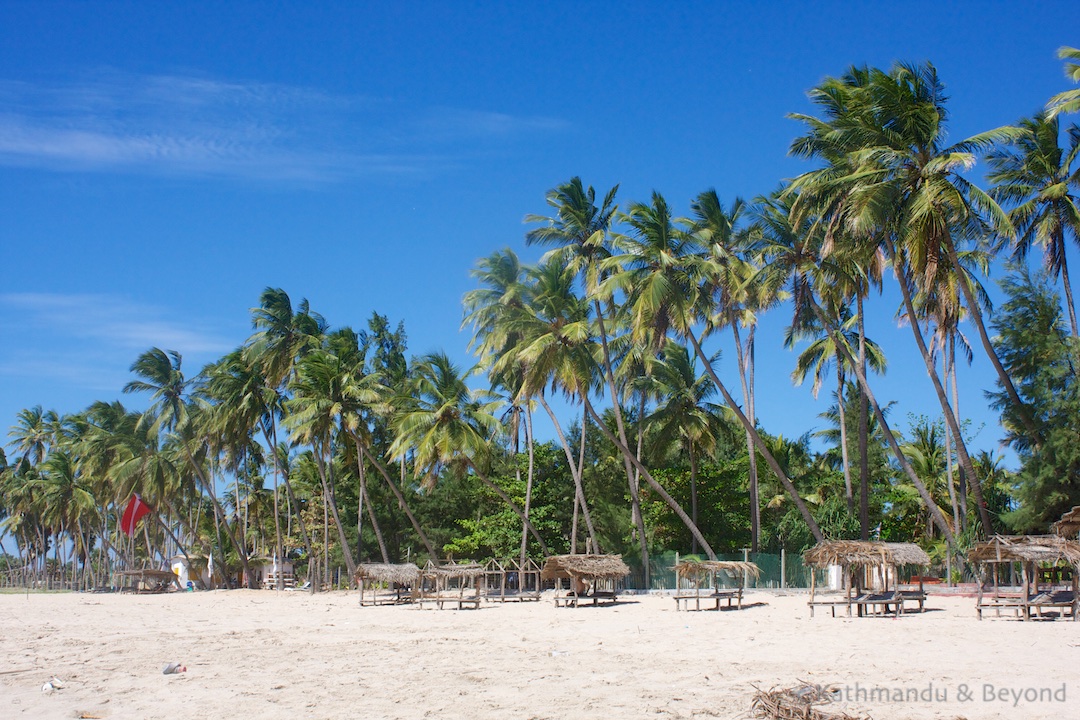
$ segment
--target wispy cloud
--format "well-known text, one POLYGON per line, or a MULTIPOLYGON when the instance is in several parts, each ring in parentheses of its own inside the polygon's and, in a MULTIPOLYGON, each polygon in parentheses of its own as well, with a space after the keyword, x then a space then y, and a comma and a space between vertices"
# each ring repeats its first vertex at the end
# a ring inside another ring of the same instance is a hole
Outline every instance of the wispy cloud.
POLYGON ((164 309, 134 303, 127 299, 113 295, 24 293, 0 295, 0 332, 15 341, 5 343, 0 350, 0 376, 49 379, 83 387, 117 390, 126 380, 126 369, 139 353, 155 346, 180 352, 195 362, 186 369, 193 374, 202 368, 199 362, 226 352, 238 343, 212 327, 173 320, 164 309))
POLYGON ((460 161, 460 157, 481 146, 563 129, 566 124, 558 120, 452 108, 416 107, 390 100, 334 95, 310 89, 263 83, 239 83, 192 77, 99 73, 79 81, 47 85, 0 80, 0 164, 68 171, 96 171, 223 176, 272 180, 331 180, 375 174, 426 173, 460 161))

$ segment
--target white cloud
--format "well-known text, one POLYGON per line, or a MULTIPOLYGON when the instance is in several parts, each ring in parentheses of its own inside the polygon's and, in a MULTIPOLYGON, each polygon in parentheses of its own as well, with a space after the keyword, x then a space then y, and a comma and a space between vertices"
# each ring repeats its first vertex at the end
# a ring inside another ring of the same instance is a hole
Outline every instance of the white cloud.
POLYGON ((201 369, 201 363, 227 352, 243 339, 228 339, 220 332, 206 326, 173 321, 161 308, 136 304, 124 298, 110 295, 23 293, 0 295, 0 331, 11 340, 0 349, 0 375, 13 377, 46 378, 75 386, 117 390, 128 380, 126 369, 138 354, 152 347, 178 351, 185 356, 185 371, 192 375, 201 369))
POLYGON ((562 130, 567 124, 557 120, 450 108, 416 108, 391 101, 353 96, 337 96, 313 90, 265 83, 226 82, 196 77, 98 73, 79 82, 42 85, 0 80, 0 164, 64 171, 114 171, 159 174, 184 174, 280 180, 326 181, 368 175, 425 173, 452 164, 477 145, 562 130))

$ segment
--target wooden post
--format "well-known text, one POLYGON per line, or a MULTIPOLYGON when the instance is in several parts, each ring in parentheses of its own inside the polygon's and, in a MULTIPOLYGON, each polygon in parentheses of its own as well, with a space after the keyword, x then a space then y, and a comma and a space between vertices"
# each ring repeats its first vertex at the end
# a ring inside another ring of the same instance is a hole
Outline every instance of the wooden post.
POLYGON ((780 589, 786 589, 786 553, 785 548, 781 547, 780 556, 780 566, 781 570, 780 577, 780 589))
POLYGON ((1028 590, 1028 562, 1021 562, 1022 584, 1022 604, 1024 620, 1026 621, 1030 619, 1029 597, 1028 590))
POLYGON ((815 569, 811 565, 810 570, 811 581, 810 588, 810 601, 809 605, 811 618, 814 616, 814 604, 816 585, 816 574, 815 569))

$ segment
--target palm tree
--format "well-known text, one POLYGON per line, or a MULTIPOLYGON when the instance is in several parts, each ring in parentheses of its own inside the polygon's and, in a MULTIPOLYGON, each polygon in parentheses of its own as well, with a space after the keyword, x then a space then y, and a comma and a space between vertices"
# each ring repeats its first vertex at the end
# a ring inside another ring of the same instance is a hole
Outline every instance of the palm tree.
MULTIPOLYGON (((1048 117, 1054 118, 1061 113, 1070 113, 1080 111, 1080 89, 1063 91, 1051 98, 1047 105, 1048 117)), ((1080 49, 1064 46, 1058 49, 1058 58, 1074 62, 1065 62, 1064 70, 1067 78, 1075 82, 1080 82, 1080 49)))
POLYGON ((30 464, 35 466, 41 464, 48 452, 54 436, 55 427, 58 422, 58 417, 54 410, 44 411, 39 405, 32 408, 20 410, 16 418, 16 425, 11 428, 8 434, 13 440, 16 448, 30 464))
MULTIPOLYGON (((721 409, 707 400, 717 391, 708 375, 698 375, 695 360, 685 346, 669 340, 663 350, 662 361, 652 369, 658 385, 657 394, 663 400, 648 419, 649 424, 656 428, 656 441, 662 446, 676 446, 684 453, 690 463, 691 518, 696 526, 698 522, 697 476, 700 456, 713 452, 724 429, 721 419, 721 409)), ((690 552, 697 553, 695 541, 690 552)))
MULTIPOLYGON (((720 311, 712 319, 718 328, 727 325, 731 329, 736 351, 736 360, 744 402, 744 411, 751 425, 756 425, 755 389, 755 341, 757 313, 769 303, 754 280, 756 268, 745 256, 748 246, 746 234, 735 229, 746 208, 745 202, 737 197, 728 211, 713 188, 698 195, 691 205, 694 218, 693 233, 709 251, 711 261, 707 266, 716 295, 715 302, 720 311), (740 327, 748 331, 744 342, 740 327)), ((760 507, 757 456, 752 435, 746 431, 745 438, 749 462, 748 492, 750 501, 751 551, 758 552, 760 543, 760 507)))
MULTIPOLYGON (((531 215, 525 217, 526 222, 543 224, 526 232, 526 243, 554 246, 544 257, 543 261, 565 267, 574 275, 581 277, 586 295, 592 303, 601 349, 603 375, 614 414, 620 448, 627 448, 623 452, 629 454, 629 446, 616 382, 602 300, 608 300, 609 310, 613 311, 612 303, 598 292, 608 270, 606 262, 610 255, 608 234, 617 213, 615 198, 618 186, 611 188, 597 207, 595 189, 590 186, 586 189, 578 176, 547 193, 547 203, 557 211, 554 217, 531 215)), ((630 457, 624 457, 624 465, 632 507, 632 514, 640 537, 645 538, 639 497, 636 491, 633 462, 630 457)), ((583 405, 587 405, 587 398, 583 398, 583 405)), ((647 563, 647 553, 642 560, 647 563)))
MULTIPOLYGON (((257 395, 261 400, 262 412, 260 420, 267 445, 271 448, 278 448, 277 426, 284 409, 285 384, 295 373, 295 364, 304 355, 320 346, 326 329, 326 323, 322 316, 312 312, 306 299, 301 300, 295 313, 290 297, 283 289, 266 287, 261 295, 259 306, 251 309, 252 325, 256 331, 244 345, 244 358, 262 377, 265 389, 257 395)), ((274 451, 274 479, 275 519, 280 517, 278 498, 278 478, 282 477, 291 507, 298 513, 300 508, 287 473, 278 461, 280 455, 274 451)), ((311 558, 311 548, 304 518, 297 513, 297 518, 308 555, 311 558)), ((276 520, 275 529, 277 558, 283 558, 280 521, 276 520)), ((278 572, 278 590, 284 590, 284 576, 278 572)))
POLYGON ((812 395, 817 398, 826 372, 832 364, 835 368, 837 386, 836 393, 840 436, 839 436, 846 497, 849 512, 854 512, 854 496, 849 457, 846 413, 843 395, 850 369, 842 351, 838 350, 833 337, 847 344, 849 354, 854 355, 861 340, 869 366, 879 374, 884 374, 887 364, 882 350, 876 343, 862 336, 855 327, 858 318, 853 316, 848 306, 826 303, 836 308, 831 312, 826 309, 826 314, 835 319, 840 332, 833 336, 822 330, 820 323, 815 323, 800 334, 793 327, 789 327, 785 337, 785 347, 792 348, 800 339, 813 338, 796 359, 796 367, 791 376, 796 385, 802 384, 808 375, 813 374, 812 395))
MULTIPOLYGON (((746 431, 750 432, 756 447, 789 493, 815 539, 823 540, 820 529, 796 490, 772 456, 757 431, 717 375, 710 359, 705 353, 693 327, 696 320, 704 320, 706 332, 717 326, 713 320, 718 308, 713 303, 718 290, 712 279, 717 274, 710 258, 695 254, 698 240, 682 221, 677 228, 662 196, 654 193, 651 205, 637 203, 630 207, 627 223, 634 229, 631 235, 623 236, 624 254, 610 261, 623 267, 622 272, 611 279, 610 292, 619 289, 627 292, 628 313, 634 320, 632 336, 636 342, 657 344, 669 330, 689 340, 710 378, 746 431)), ((693 532, 698 529, 683 512, 681 516, 693 532)), ((698 537, 704 549, 711 554, 711 548, 698 537)))
MULTIPOLYGON (((762 249, 764 282, 774 288, 789 284, 794 302, 792 327, 798 332, 806 332, 817 321, 828 335, 835 349, 841 353, 855 374, 874 412, 879 425, 899 464, 933 513, 932 501, 920 479, 911 468, 870 387, 861 366, 851 354, 847 343, 816 300, 819 286, 834 283, 833 278, 843 273, 843 265, 831 262, 822 257, 821 226, 804 218, 800 220, 793 207, 798 198, 794 193, 781 192, 771 197, 759 199, 755 220, 764 243, 762 249)), ((953 535, 941 513, 933 517, 951 543, 953 535)))
POLYGON ((1013 250, 1015 259, 1023 260, 1034 243, 1043 247, 1045 264, 1052 277, 1062 278, 1073 337, 1080 336, 1066 258, 1066 236, 1071 235, 1074 243, 1080 243, 1080 197, 1069 188, 1080 188, 1080 163, 1076 163, 1080 147, 1080 129, 1075 124, 1069 128, 1067 147, 1060 146, 1059 119, 1038 115, 1033 118, 1021 120, 1018 126, 1023 132, 1011 140, 1010 146, 997 149, 986 155, 992 169, 987 178, 993 183, 990 195, 1013 206, 1009 214, 1017 232, 1013 250))
MULTIPOLYGON (((933 66, 897 64, 889 71, 856 69, 840 80, 829 79, 812 96, 826 110, 826 121, 799 115, 810 127, 810 133, 792 144, 793 153, 826 159, 828 167, 802 175, 793 184, 794 189, 808 191, 800 195, 831 227, 844 226, 852 237, 883 245, 900 286, 907 314, 914 318, 913 293, 928 290, 939 277, 938 266, 950 267, 959 274, 961 287, 972 321, 979 331, 982 344, 1010 398, 1025 419, 1025 424, 1036 437, 1037 429, 996 354, 986 330, 975 292, 961 271, 958 241, 981 239, 993 228, 1005 236, 1013 233, 1008 218, 991 197, 958 174, 974 164, 975 153, 1016 135, 1015 129, 1002 128, 975 136, 947 147, 943 144, 946 113, 943 87, 933 66)), ((964 471, 972 473, 970 457, 918 323, 911 323, 915 340, 952 433, 964 471)), ((978 496, 984 531, 990 520, 978 496)))
POLYGON ((401 458, 411 449, 416 467, 425 473, 429 484, 434 483, 443 466, 459 463, 468 469, 489 489, 501 498, 520 519, 537 541, 544 553, 549 552, 546 543, 529 520, 503 489, 490 480, 481 469, 487 461, 489 439, 499 431, 498 420, 492 413, 493 403, 486 401, 485 394, 471 390, 465 382, 465 376, 444 353, 432 353, 421 358, 416 365, 410 384, 412 404, 397 415, 393 424, 397 434, 390 450, 393 456, 401 458))
POLYGON ((255 587, 257 583, 254 573, 248 562, 248 554, 243 542, 235 534, 217 497, 213 479, 207 475, 201 456, 207 447, 206 437, 212 433, 209 413, 199 411, 197 405, 189 405, 183 396, 192 383, 185 378, 181 366, 183 357, 177 352, 152 348, 140 355, 132 365, 131 370, 139 379, 128 382, 123 389, 124 393, 147 392, 151 393, 151 405, 143 414, 140 422, 155 436, 164 433, 171 433, 175 442, 175 446, 210 498, 218 525, 223 527, 238 556, 249 587, 255 587))

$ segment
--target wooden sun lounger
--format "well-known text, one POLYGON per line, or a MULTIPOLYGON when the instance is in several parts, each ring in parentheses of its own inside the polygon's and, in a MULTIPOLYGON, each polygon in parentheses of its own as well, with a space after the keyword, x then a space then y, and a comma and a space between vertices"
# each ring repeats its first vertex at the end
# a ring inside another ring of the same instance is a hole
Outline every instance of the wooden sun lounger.
POLYGON ((1072 590, 1052 590, 1029 596, 1026 606, 1022 594, 1018 593, 1000 593, 995 596, 984 596, 977 605, 977 615, 981 621, 984 610, 994 610, 996 617, 1000 617, 1002 610, 1013 611, 1016 617, 1023 617, 1029 620, 1033 610, 1037 616, 1043 616, 1043 612, 1055 607, 1063 610, 1063 616, 1071 616, 1074 621, 1078 618, 1073 614, 1074 602, 1074 596, 1072 590))
POLYGON ((715 602, 712 608, 706 606, 704 610, 720 610, 722 601, 726 601, 726 608, 731 609, 736 602, 738 609, 742 609, 742 587, 730 589, 718 588, 711 592, 702 593, 690 592, 679 593, 673 596, 676 602, 677 610, 690 610, 690 602, 694 603, 694 610, 699 611, 703 609, 701 606, 703 599, 706 603, 715 602))
POLYGON ((921 613, 925 610, 926 593, 919 590, 898 590, 901 602, 901 606, 900 613, 909 612, 907 606, 909 603, 918 605, 918 612, 921 613))

